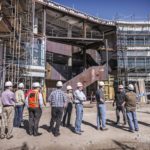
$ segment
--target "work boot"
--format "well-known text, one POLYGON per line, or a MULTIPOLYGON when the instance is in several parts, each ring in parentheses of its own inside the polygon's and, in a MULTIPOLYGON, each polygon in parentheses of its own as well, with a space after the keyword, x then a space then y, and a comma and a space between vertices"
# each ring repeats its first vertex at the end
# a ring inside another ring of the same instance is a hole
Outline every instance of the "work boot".
POLYGON ((81 135, 81 132, 77 131, 75 131, 75 134, 81 135))
POLYGON ((55 138, 56 137, 60 136, 60 135, 59 131, 58 133, 54 133, 55 138))
POLYGON ((5 137, 5 135, 0 135, 0 139, 4 139, 5 137))
POLYGON ((39 136, 43 134, 41 133, 37 132, 39 133, 34 133, 34 136, 39 136))
POLYGON ((134 133, 134 130, 130 130, 129 128, 129 132, 134 133))
POLYGON ((119 125, 119 122, 115 122, 115 125, 119 125))
POLYGON ((49 133, 52 132, 53 128, 49 127, 48 131, 49 133))
POLYGON ((6 137, 9 141, 9 139, 13 138, 13 135, 7 135, 6 137))
POLYGON ((127 123, 125 121, 123 125, 126 125, 127 123))
POLYGON ((101 128, 102 131, 104 131, 108 130, 108 128, 101 128))
POLYGON ((84 132, 84 130, 80 130, 80 132, 84 132))

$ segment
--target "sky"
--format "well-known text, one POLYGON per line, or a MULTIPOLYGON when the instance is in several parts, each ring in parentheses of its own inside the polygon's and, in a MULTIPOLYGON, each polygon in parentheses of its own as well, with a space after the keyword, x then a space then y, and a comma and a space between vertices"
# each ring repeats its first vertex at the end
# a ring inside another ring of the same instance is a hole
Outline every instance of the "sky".
POLYGON ((131 20, 129 19, 134 18, 137 20, 144 20, 148 19, 148 16, 150 19, 150 0, 52 0, 58 3, 62 4, 66 6, 71 7, 76 9, 94 16, 99 17, 105 19, 113 20, 115 18, 125 20, 131 20))

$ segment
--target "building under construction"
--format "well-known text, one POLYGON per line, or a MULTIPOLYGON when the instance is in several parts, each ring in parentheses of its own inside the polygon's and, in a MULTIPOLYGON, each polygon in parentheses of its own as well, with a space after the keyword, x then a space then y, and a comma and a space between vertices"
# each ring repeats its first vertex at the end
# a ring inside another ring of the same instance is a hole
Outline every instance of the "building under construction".
POLYGON ((56 3, 49 0, 0 0, 0 54, 0 86, 2 91, 4 87, 4 82, 9 80, 13 82, 16 87, 19 82, 24 82, 27 89, 31 88, 32 82, 39 81, 44 86, 45 82, 49 92, 54 88, 57 81, 61 80, 65 83, 63 88, 65 89, 66 85, 71 84, 75 89, 76 82, 81 81, 86 89, 88 95, 95 91, 97 85, 97 81, 104 80, 106 84, 106 95, 108 99, 113 99, 114 94, 114 79, 120 82, 125 83, 124 81, 129 82, 138 81, 138 79, 143 79, 148 88, 150 78, 149 77, 149 69, 148 65, 150 58, 149 59, 150 43, 150 22, 118 22, 101 19, 62 5, 56 3))

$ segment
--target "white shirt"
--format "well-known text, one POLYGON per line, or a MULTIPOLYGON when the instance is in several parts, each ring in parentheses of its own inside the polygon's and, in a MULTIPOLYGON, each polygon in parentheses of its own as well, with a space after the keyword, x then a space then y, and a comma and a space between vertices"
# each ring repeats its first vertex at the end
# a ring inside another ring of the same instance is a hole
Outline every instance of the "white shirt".
POLYGON ((74 93, 75 101, 75 103, 83 103, 81 102, 86 101, 86 97, 84 93, 82 92, 84 91, 80 91, 78 88, 74 93))

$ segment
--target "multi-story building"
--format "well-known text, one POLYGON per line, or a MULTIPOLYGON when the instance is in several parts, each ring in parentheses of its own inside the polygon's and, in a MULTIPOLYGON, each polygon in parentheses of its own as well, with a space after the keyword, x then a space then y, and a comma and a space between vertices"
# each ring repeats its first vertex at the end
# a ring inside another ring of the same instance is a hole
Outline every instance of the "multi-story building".
POLYGON ((23 1, 13 0, 2 0, 0 4, 1 5, 0 16, 0 76, 0 89, 3 89, 5 81, 10 80, 16 85, 20 82, 24 82, 26 86, 26 89, 30 88, 33 81, 38 81, 43 85, 45 81, 48 89, 54 88, 57 81, 62 80, 65 84, 64 89, 67 84, 71 84, 75 88, 76 82, 81 81, 87 89, 88 93, 97 89, 97 80, 105 80, 107 85, 107 94, 112 92, 113 82, 113 78, 117 78, 121 81, 136 81, 140 78, 145 80, 147 86, 150 80, 149 75, 150 67, 149 68, 150 57, 149 59, 150 51, 150 22, 135 22, 111 21, 95 17, 68 7, 59 4, 49 0, 27 0, 23 1), (109 77, 111 74, 111 80, 109 77))
POLYGON ((150 82, 150 64, 149 66, 150 60, 150 22, 146 21, 141 21, 143 22, 137 21, 129 21, 131 22, 123 21, 118 21, 116 22, 117 30, 117 43, 118 63, 118 71, 117 75, 119 79, 123 81, 125 80, 128 82, 136 82, 140 79, 142 79, 144 80, 146 84, 146 88, 148 89, 150 82))

